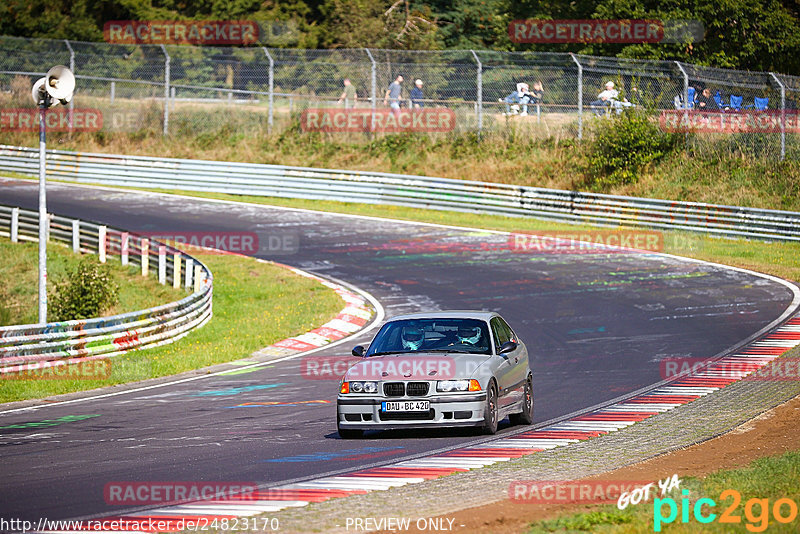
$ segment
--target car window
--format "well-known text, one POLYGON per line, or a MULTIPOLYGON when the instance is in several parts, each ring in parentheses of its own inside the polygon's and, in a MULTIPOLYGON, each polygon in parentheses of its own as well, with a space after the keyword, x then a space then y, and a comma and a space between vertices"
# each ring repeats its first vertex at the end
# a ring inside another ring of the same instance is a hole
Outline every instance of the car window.
POLYGON ((510 327, 507 322, 505 322, 503 318, 498 317, 499 323, 501 327, 505 330, 507 339, 513 341, 517 341, 516 337, 513 331, 510 327))
POLYGON ((507 330, 503 326, 499 317, 495 317, 491 319, 490 323, 494 338, 495 342, 495 350, 499 351, 500 347, 506 342, 510 340, 510 336, 507 330))
POLYGON ((414 319, 390 321, 382 327, 369 347, 366 356, 388 352, 403 353, 426 352, 441 352, 491 354, 489 330, 486 322, 476 319, 447 319, 414 319))

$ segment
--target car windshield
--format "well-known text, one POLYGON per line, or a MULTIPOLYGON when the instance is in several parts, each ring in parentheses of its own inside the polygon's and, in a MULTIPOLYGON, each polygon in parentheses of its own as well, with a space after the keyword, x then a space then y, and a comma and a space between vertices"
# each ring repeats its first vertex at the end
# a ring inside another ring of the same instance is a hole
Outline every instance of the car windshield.
POLYGON ((430 352, 491 354, 489 333, 487 325, 484 321, 475 319, 451 319, 416 319, 392 321, 384 325, 378 333, 367 351, 366 357, 390 353, 405 353, 430 352))

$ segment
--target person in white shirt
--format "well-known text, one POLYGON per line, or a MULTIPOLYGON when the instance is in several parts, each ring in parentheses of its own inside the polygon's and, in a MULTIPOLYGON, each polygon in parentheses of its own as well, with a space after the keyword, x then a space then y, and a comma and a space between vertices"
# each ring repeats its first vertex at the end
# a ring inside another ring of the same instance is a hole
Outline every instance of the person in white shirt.
POLYGON ((611 81, 608 81, 605 85, 605 90, 598 94, 598 99, 591 103, 591 107, 595 113, 595 114, 599 116, 603 114, 605 110, 603 108, 610 106, 617 99, 619 92, 614 88, 615 84, 611 81))

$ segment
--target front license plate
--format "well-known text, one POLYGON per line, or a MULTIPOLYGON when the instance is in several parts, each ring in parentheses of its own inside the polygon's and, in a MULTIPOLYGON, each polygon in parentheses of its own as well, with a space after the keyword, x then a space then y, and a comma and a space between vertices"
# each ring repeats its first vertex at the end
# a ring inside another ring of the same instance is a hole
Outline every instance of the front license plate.
POLYGON ((399 412, 422 411, 429 411, 429 401, 387 401, 382 403, 381 408, 383 412, 399 412))

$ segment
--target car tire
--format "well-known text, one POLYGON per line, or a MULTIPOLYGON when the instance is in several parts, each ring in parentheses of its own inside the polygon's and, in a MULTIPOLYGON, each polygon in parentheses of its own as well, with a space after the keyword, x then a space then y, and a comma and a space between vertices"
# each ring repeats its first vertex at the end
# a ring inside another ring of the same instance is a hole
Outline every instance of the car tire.
POLYGON ((522 403, 522 412, 508 415, 510 422, 515 425, 530 425, 533 421, 534 403, 532 387, 532 380, 530 374, 525 383, 522 403))
POLYGON ((497 402, 497 391, 494 382, 490 382, 487 391, 487 397, 484 412, 484 421, 481 429, 483 434, 491 435, 496 434, 498 426, 498 420, 499 410, 497 402))

